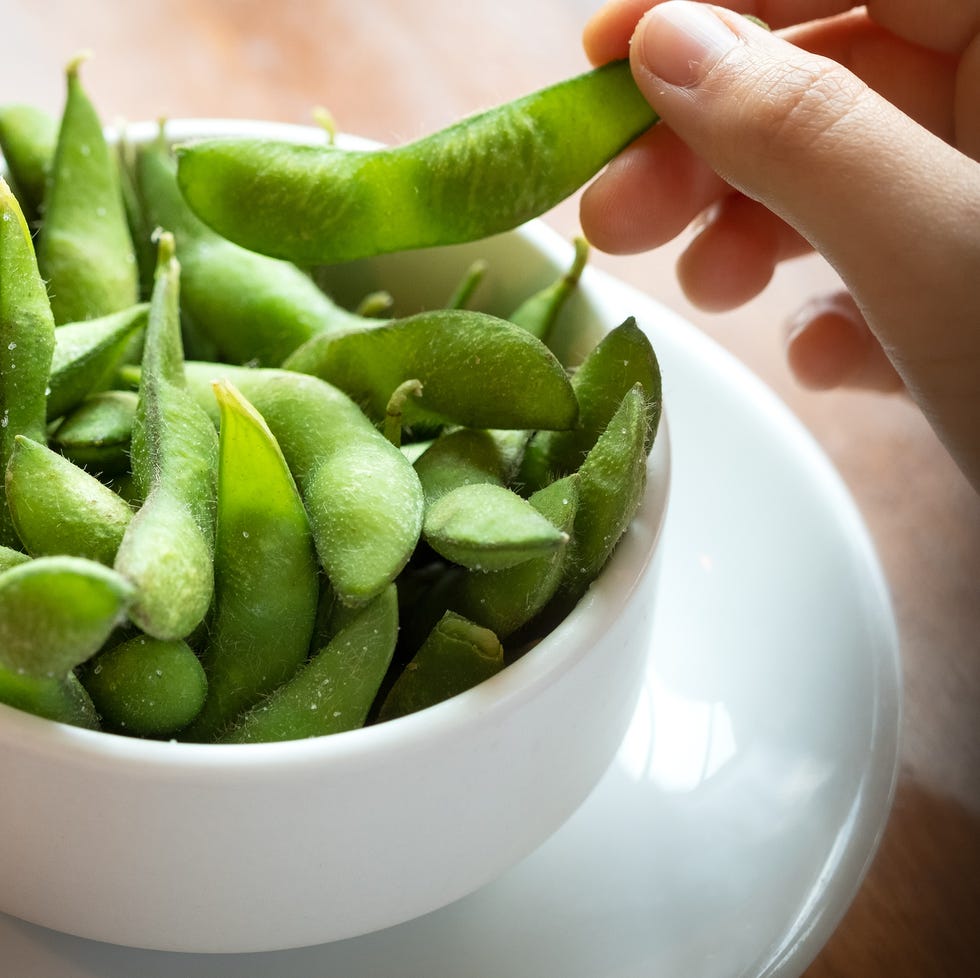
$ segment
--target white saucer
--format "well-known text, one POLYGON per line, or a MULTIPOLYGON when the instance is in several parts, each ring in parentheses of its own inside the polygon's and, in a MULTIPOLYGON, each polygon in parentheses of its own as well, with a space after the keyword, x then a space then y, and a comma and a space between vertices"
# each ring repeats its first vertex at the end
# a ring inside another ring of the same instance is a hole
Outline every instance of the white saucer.
POLYGON ((900 696, 898 642, 885 584, 866 531, 837 475, 805 431, 755 378, 695 329, 639 293, 609 280, 611 302, 648 328, 662 363, 675 466, 663 572, 646 683, 629 733, 604 780, 573 818, 532 856, 491 885, 443 910, 380 933, 324 946, 269 954, 205 956, 136 951, 63 936, 0 914, 0 956, 5 974, 36 978, 310 978, 647 978, 651 975, 702 978, 799 976, 846 911, 877 845, 889 809, 897 767, 900 696))

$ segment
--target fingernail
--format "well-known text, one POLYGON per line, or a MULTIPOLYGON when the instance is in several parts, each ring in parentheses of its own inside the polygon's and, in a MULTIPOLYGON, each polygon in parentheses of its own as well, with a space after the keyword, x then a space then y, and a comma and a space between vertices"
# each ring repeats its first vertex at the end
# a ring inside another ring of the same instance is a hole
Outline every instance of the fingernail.
POLYGON ((701 81, 708 69, 730 50, 740 43, 740 38, 714 12, 709 4, 685 0, 669 0, 651 9, 640 22, 633 37, 633 50, 648 70, 669 84, 689 88, 701 81))

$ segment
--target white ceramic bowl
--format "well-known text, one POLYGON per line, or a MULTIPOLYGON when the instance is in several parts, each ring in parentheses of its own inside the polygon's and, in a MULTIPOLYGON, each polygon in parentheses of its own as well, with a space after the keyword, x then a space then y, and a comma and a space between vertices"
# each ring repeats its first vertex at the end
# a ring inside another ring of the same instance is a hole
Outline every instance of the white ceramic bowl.
MULTIPOLYGON (((137 947, 187 951, 240 952, 307 946, 378 930, 432 911, 480 887, 535 849, 579 806, 604 772, 624 735, 642 683, 659 561, 658 543, 667 500, 670 446, 663 423, 649 463, 649 484, 639 512, 600 578, 568 618, 524 657, 481 686, 417 714, 365 729, 318 739, 261 745, 196 745, 138 740, 60 725, 0 705, 0 910, 66 933, 137 947)), ((571 246, 538 222, 477 244, 361 263, 344 273, 355 295, 381 281, 405 305, 443 299, 476 255, 491 263, 480 307, 503 310, 568 267, 571 246)), ((564 318, 560 342, 567 356, 580 356, 612 326, 601 292, 587 272, 564 318)), ((306 128, 206 121, 171 125, 178 139, 209 132, 265 133, 296 139, 323 138, 306 128)))

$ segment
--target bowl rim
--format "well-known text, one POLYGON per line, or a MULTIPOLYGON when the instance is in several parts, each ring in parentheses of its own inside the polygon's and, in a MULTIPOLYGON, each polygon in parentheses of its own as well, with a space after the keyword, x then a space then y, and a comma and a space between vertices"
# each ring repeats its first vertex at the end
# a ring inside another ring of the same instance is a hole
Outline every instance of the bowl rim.
MULTIPOLYGON (((669 498, 671 455, 667 417, 664 409, 647 463, 647 482, 638 511, 598 577, 566 617, 539 642, 495 676, 451 698, 406 716, 348 731, 303 739, 251 744, 198 744, 166 739, 146 739, 67 725, 0 703, 0 748, 15 746, 43 757, 56 755, 77 763, 100 763, 110 759, 114 765, 128 765, 150 777, 154 771, 198 769, 208 773, 273 766, 279 769, 311 763, 358 764, 371 755, 410 752, 495 716, 505 715, 524 704, 548 683, 582 659, 631 598, 661 545, 669 498)), ((271 135, 295 141, 308 141, 324 137, 324 130, 292 124, 230 119, 167 120, 167 136, 178 139, 209 135, 271 135)), ((521 236, 557 269, 566 266, 573 245, 538 218, 506 233, 521 236)), ((125 125, 125 135, 134 141, 150 139, 159 131, 159 123, 142 122, 125 125)), ((338 133, 336 144, 366 149, 378 145, 360 137, 338 133)), ((602 288, 588 267, 583 270, 579 289, 602 288)))

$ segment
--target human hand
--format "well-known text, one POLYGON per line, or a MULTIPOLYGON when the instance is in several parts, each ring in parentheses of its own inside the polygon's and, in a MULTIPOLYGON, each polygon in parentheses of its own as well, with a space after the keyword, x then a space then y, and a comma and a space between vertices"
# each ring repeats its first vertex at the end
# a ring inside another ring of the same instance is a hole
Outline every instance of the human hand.
POLYGON ((736 11, 760 14, 780 35, 771 34, 736 13, 684 0, 612 0, 588 23, 583 42, 595 64, 629 55, 638 86, 664 120, 623 152, 583 194, 581 225, 594 246, 613 253, 639 252, 667 242, 700 216, 700 227, 678 262, 681 285, 693 303, 710 310, 733 308, 764 289, 778 263, 816 247, 838 271, 849 293, 812 301, 793 319, 786 348, 790 365, 800 382, 812 387, 854 386, 910 392, 976 488, 980 483, 980 164, 980 0, 880 0, 860 9, 848 0, 731 0, 736 11))

